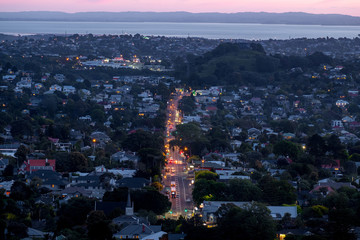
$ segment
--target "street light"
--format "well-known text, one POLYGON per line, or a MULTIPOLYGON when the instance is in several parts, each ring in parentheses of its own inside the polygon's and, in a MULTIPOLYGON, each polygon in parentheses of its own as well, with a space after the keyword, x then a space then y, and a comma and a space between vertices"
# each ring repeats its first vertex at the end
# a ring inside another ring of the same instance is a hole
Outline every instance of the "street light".
POLYGON ((95 153, 96 139, 94 139, 96 138, 92 139, 93 145, 93 154, 92 155, 96 154, 95 153))

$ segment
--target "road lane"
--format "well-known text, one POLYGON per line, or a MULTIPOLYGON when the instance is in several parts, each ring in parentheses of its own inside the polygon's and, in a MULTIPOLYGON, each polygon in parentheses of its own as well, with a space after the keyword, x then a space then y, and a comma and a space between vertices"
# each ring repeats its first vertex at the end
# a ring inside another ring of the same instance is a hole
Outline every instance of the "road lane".
POLYGON ((167 153, 167 159, 168 163, 166 167, 170 169, 168 172, 164 171, 164 181, 165 187, 170 187, 170 183, 174 181, 176 185, 176 198, 172 198, 170 192, 169 196, 171 203, 172 201, 171 216, 174 217, 183 216, 187 216, 193 208, 192 195, 192 189, 191 180, 188 179, 188 174, 186 170, 187 166, 184 156, 179 152, 179 148, 175 146, 171 149, 168 143, 175 138, 170 134, 174 131, 176 131, 176 125, 181 123, 182 118, 180 113, 178 110, 178 101, 182 98, 182 94, 177 94, 172 101, 169 101, 167 109, 167 116, 168 118, 166 132, 167 136, 165 148, 167 153))

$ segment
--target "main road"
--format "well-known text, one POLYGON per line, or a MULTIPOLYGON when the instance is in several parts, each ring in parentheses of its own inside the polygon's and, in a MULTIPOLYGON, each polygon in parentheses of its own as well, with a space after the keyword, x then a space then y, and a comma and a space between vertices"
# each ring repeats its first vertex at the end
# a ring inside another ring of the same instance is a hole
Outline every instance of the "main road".
POLYGON ((173 99, 170 99, 167 109, 167 116, 168 116, 166 132, 167 137, 165 146, 167 159, 167 163, 163 173, 164 175, 164 180, 165 188, 172 204, 171 210, 167 216, 170 217, 177 217, 181 215, 187 217, 191 215, 193 208, 192 194, 193 182, 193 178, 189 174, 185 156, 180 152, 178 147, 170 147, 169 142, 175 138, 171 133, 176 130, 176 125, 181 123, 182 117, 178 108, 178 104, 181 99, 185 94, 182 92, 177 92, 173 99), (171 194, 171 185, 174 181, 176 190, 175 194, 171 194))

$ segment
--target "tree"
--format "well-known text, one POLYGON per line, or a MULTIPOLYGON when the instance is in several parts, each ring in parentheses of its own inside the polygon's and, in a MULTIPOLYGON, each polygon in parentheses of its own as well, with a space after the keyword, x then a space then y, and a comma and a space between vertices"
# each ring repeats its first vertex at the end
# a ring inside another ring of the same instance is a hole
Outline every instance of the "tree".
POLYGON ((263 193, 263 200, 267 203, 273 205, 290 204, 294 204, 296 199, 295 189, 286 181, 282 180, 279 181, 270 176, 264 176, 259 182, 259 186, 263 193))
POLYGON ((27 159, 27 156, 29 152, 29 149, 24 146, 25 145, 20 145, 15 154, 14 154, 17 159, 17 161, 18 167, 22 165, 27 159))
POLYGON ((87 218, 88 213, 92 210, 94 205, 94 201, 83 197, 78 197, 80 198, 73 198, 69 200, 66 204, 62 204, 57 214, 59 217, 58 225, 58 229, 69 228, 71 228, 77 225, 81 225, 84 224, 87 218))
POLYGON ((177 126, 176 130, 173 134, 177 140, 185 144, 184 146, 188 143, 190 143, 197 139, 202 135, 202 131, 199 125, 195 123, 191 122, 192 123, 182 124, 177 126))
POLYGON ((331 57, 327 56, 321 52, 316 52, 306 57, 312 62, 312 66, 319 66, 321 64, 331 64, 333 63, 333 59, 331 57))
POLYGON ((12 177, 13 175, 14 170, 14 166, 12 164, 8 164, 4 170, 3 175, 5 177, 12 177))
POLYGON ((57 153, 55 158, 57 159, 56 163, 56 167, 57 171, 62 172, 71 172, 82 171, 86 171, 88 166, 88 161, 87 159, 82 153, 78 152, 66 153, 60 152, 58 153, 57 153))
POLYGON ((163 141, 161 137, 155 134, 150 134, 152 133, 142 130, 137 130, 136 132, 128 135, 126 139, 123 143, 123 147, 130 150, 134 152, 138 152, 140 149, 145 148, 149 148, 160 149, 163 145, 163 141))
POLYGON ((15 236, 15 239, 22 239, 28 236, 27 231, 28 227, 23 223, 15 222, 16 221, 11 221, 10 223, 9 221, 7 228, 8 231, 7 236, 8 234, 7 239, 13 239, 9 236, 15 236))
POLYGON ((195 100, 193 96, 184 96, 179 102, 179 104, 178 108, 186 115, 188 115, 192 114, 195 109, 196 109, 195 100))
POLYGON ((217 181, 215 180, 219 179, 219 175, 213 172, 209 171, 205 171, 207 170, 203 171, 197 171, 195 174, 195 179, 196 181, 200 179, 212 180, 217 181))
POLYGON ((92 109, 91 115, 92 119, 101 124, 105 121, 105 114, 103 110, 101 109, 94 109, 93 111, 92 109))
POLYGON ((274 240, 276 232, 275 224, 270 215, 270 211, 265 205, 258 203, 254 202, 241 208, 234 206, 224 206, 220 207, 217 213, 218 217, 217 224, 218 222, 219 232, 223 233, 223 238, 228 240, 237 239, 241 236, 241 239, 248 240, 274 240))
POLYGON ((71 166, 69 170, 72 172, 79 171, 86 171, 88 166, 88 161, 87 159, 82 153, 78 152, 73 152, 71 153, 70 154, 69 159, 71 166))
POLYGON ((332 134, 327 140, 326 138, 326 143, 327 151, 331 153, 335 159, 343 156, 343 151, 345 148, 345 147, 341 142, 337 135, 332 134))
POLYGON ((234 201, 258 201, 262 199, 262 194, 261 189, 254 184, 250 181, 249 180, 237 179, 233 179, 229 181, 228 194, 229 200, 234 201))
POLYGON ((154 182, 150 185, 153 187, 158 191, 162 191, 163 187, 163 185, 159 182, 154 182))
POLYGON ((160 149, 148 148, 144 148, 139 151, 138 154, 140 158, 140 170, 146 171, 148 173, 152 176, 156 175, 160 175, 160 170, 163 165, 164 165, 165 159, 164 153, 159 150, 160 149))
POLYGON ((218 201, 222 200, 226 200, 227 187, 226 184, 220 182, 216 182, 212 180, 200 179, 195 182, 195 183, 192 195, 193 195, 193 199, 196 204, 200 204, 201 203, 205 200, 214 200, 218 201))
POLYGON ((111 230, 109 226, 110 221, 108 220, 103 211, 93 211, 91 212, 90 212, 87 218, 87 223, 88 235, 89 239, 98 240, 111 240, 112 238, 112 234, 111 230))
POLYGON ((307 146, 307 148, 310 154, 315 156, 316 157, 320 157, 324 155, 326 151, 326 146, 325 142, 323 138, 317 134, 314 135, 308 139, 307 146))
POLYGON ((153 211, 156 215, 161 215, 169 211, 171 206, 171 202, 169 201, 168 197, 164 195, 156 190, 150 189, 146 189, 148 190, 141 190, 135 191, 131 194, 131 198, 134 202, 134 205, 135 211, 139 211, 137 210, 142 209, 149 211, 153 211), (146 201, 143 200, 146 199, 146 201))
POLYGON ((28 186, 23 182, 15 181, 11 187, 11 192, 10 197, 15 200, 20 201, 29 200, 33 193, 29 186, 28 186))
POLYGON ((274 150, 273 150, 276 155, 281 155, 286 157, 288 156, 293 159, 297 159, 298 155, 300 151, 298 146, 295 144, 291 142, 284 140, 283 140, 274 145, 274 150))

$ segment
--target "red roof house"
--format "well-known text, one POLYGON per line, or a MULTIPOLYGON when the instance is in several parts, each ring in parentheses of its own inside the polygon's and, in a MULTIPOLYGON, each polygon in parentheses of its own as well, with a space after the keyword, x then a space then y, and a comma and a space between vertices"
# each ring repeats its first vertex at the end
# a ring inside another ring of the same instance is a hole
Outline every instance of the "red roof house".
POLYGON ((56 161, 55 159, 30 159, 26 161, 25 161, 20 168, 20 170, 19 171, 23 173, 28 172, 34 172, 38 170, 50 170, 55 171, 56 161))

